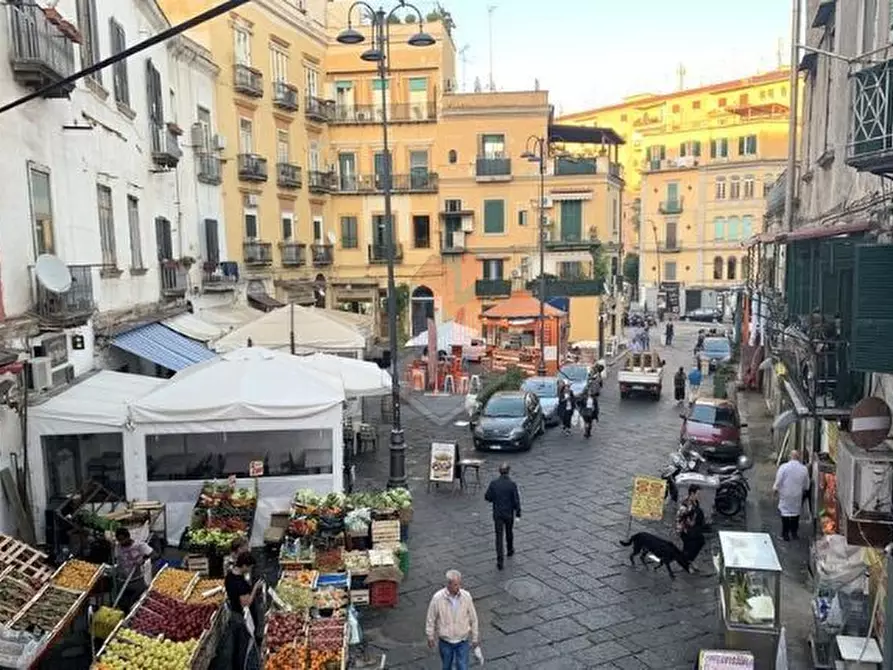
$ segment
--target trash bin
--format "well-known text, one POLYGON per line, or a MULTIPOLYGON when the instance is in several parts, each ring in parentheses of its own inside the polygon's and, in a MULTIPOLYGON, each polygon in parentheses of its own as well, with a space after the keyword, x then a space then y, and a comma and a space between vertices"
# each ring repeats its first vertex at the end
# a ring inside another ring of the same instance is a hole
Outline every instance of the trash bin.
POLYGON ((700 473, 682 473, 676 477, 675 482, 679 494, 680 500, 686 495, 690 486, 695 485, 700 488, 700 502, 706 524, 711 524, 713 515, 716 492, 720 484, 719 478, 713 475, 707 475, 700 473))

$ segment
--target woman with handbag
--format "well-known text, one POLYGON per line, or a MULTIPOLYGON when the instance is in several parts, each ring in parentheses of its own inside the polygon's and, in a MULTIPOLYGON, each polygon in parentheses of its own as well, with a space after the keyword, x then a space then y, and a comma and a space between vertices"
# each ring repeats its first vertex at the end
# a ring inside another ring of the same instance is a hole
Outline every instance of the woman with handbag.
POLYGON ((232 651, 230 667, 234 670, 244 670, 248 665, 247 661, 255 631, 254 622, 250 611, 263 582, 259 579, 252 588, 247 578, 255 564, 255 558, 249 553, 242 553, 237 556, 235 564, 227 573, 224 578, 227 605, 230 611, 229 628, 229 643, 232 651))

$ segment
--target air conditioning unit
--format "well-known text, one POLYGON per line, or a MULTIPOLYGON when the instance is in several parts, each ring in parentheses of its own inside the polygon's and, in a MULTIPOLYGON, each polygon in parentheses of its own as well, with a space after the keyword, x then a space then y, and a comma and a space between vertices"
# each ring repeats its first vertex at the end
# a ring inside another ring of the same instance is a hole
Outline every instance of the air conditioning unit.
POLYGON ((253 208, 258 206, 258 194, 249 193, 244 195, 244 206, 253 208))
POLYGON ((47 333, 35 338, 31 342, 31 358, 41 358, 45 357, 50 359, 53 367, 62 365, 68 363, 68 345, 66 333, 47 333))
POLYGON ((211 142, 213 149, 217 151, 221 151, 225 150, 226 146, 226 141, 224 136, 220 134, 215 134, 212 138, 212 142, 211 142))
POLYGON ((63 386, 74 381, 74 366, 70 363, 53 368, 51 373, 52 383, 52 388, 63 386))
POLYGON ((838 497, 842 511, 848 519, 876 523, 893 524, 893 450, 888 442, 883 443, 888 447, 870 451, 859 447, 853 443, 848 433, 840 432, 838 458, 838 497))
POLYGON ((199 148, 203 148, 205 140, 204 127, 202 123, 194 123, 191 127, 191 146, 199 148))
POLYGON ((544 197, 543 195, 542 206, 544 209, 548 209, 553 207, 553 200, 551 196, 545 195, 544 197))
POLYGON ((43 391, 48 390, 53 387, 52 362, 49 357, 37 357, 30 359, 28 364, 29 374, 29 388, 36 391, 43 391))
POLYGON ((474 233, 474 222, 473 217, 467 216, 462 218, 462 231, 468 233, 474 233))

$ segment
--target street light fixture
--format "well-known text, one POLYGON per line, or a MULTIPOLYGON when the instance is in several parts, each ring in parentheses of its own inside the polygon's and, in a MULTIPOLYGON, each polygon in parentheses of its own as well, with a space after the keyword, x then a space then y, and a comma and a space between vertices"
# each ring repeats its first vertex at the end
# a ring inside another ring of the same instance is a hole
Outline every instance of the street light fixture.
POLYGON ((426 47, 435 44, 435 38, 423 30, 422 13, 411 3, 401 0, 387 13, 382 7, 377 10, 362 0, 353 3, 348 10, 348 26, 336 38, 339 43, 347 45, 357 45, 365 42, 365 36, 352 27, 351 17, 356 9, 360 8, 366 11, 371 20, 372 46, 359 56, 364 61, 377 64, 377 71, 381 92, 381 121, 383 141, 383 172, 381 179, 384 201, 385 226, 387 238, 387 296, 390 356, 392 383, 391 393, 393 415, 390 442, 388 488, 405 487, 407 482, 404 432, 402 426, 400 410, 400 374, 398 362, 397 319, 397 299, 395 281, 395 242, 391 203, 392 181, 392 168, 388 140, 387 80, 389 71, 390 19, 397 10, 406 9, 413 11, 418 18, 418 31, 408 39, 407 44, 416 47, 426 47))

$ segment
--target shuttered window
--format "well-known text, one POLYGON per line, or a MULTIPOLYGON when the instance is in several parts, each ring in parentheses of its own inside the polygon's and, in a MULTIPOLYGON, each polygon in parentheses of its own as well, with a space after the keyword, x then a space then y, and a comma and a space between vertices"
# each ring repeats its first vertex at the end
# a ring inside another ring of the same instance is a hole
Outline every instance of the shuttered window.
POLYGON ((582 238, 582 201, 577 200, 573 201, 561 201, 560 206, 561 241, 568 242, 579 242, 582 238))
POLYGON ((505 205, 504 200, 484 200, 484 234, 501 234, 505 232, 505 205))
POLYGON ((890 290, 890 272, 893 267, 893 245, 857 245, 855 249, 855 279, 853 287, 854 310, 850 340, 851 358, 850 363, 852 369, 865 372, 893 373, 893 294, 890 290))
MULTIPOLYGON (((121 59, 112 66, 113 78, 113 89, 114 97, 117 102, 130 107, 129 86, 128 82, 127 59, 121 59)), ((122 53, 126 48, 126 41, 123 27, 114 19, 110 19, 111 54, 116 55, 122 53)))

